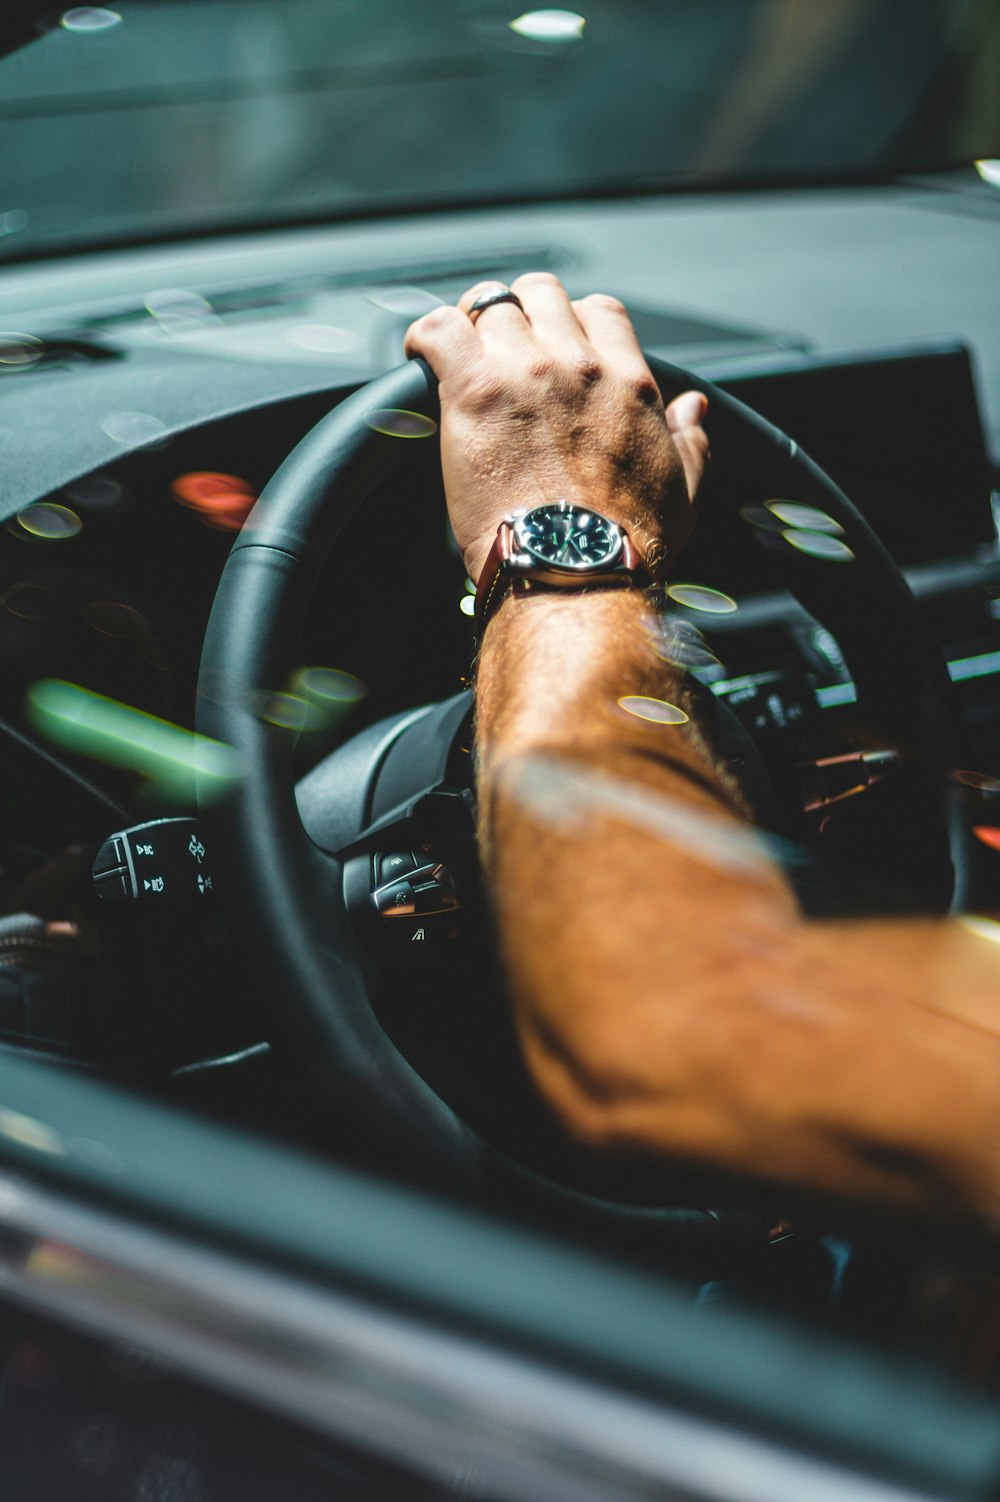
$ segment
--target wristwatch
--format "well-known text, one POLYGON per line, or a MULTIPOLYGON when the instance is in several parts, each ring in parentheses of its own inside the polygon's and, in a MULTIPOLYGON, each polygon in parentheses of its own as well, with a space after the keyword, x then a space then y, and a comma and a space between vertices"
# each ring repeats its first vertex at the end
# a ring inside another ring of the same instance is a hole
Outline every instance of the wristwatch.
POLYGON ((650 571, 624 528, 595 510, 563 498, 512 514, 501 522, 494 544, 484 565, 477 588, 475 607, 477 634, 480 640, 490 616, 509 587, 524 593, 538 587, 545 589, 586 589, 592 587, 645 586, 652 582, 650 571))

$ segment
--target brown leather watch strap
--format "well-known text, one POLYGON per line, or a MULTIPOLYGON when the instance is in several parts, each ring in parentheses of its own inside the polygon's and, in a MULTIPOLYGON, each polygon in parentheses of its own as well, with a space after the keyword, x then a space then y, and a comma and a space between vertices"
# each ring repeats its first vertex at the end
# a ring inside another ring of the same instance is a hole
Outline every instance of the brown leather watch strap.
POLYGON ((501 523, 493 544, 484 564, 476 590, 474 614, 477 640, 481 639, 490 614, 499 599, 508 561, 510 557, 513 540, 513 528, 506 520, 501 523))

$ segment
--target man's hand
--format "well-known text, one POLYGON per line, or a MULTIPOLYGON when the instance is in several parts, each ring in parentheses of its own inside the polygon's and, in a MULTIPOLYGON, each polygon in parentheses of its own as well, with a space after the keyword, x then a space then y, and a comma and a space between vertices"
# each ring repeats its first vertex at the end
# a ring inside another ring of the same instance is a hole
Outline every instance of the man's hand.
POLYGON ((470 320, 471 304, 484 292, 503 290, 503 283, 479 283, 464 294, 457 307, 440 306, 410 326, 406 339, 406 355, 424 357, 439 378, 442 414, 442 466, 451 522, 470 577, 477 581, 502 519, 513 510, 565 498, 596 508, 627 528, 654 576, 660 578, 691 532, 694 502, 709 451, 701 421, 707 404, 700 394, 688 391, 665 409, 624 307, 614 298, 595 294, 573 303, 555 275, 535 272, 518 278, 512 287, 524 307, 498 302, 470 320))

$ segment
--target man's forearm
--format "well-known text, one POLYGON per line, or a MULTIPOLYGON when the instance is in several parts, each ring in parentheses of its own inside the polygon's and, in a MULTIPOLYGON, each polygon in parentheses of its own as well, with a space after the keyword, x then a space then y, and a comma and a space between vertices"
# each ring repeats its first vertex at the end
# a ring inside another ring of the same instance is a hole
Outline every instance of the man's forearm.
POLYGON ((778 869, 739 812, 739 796, 692 724, 637 699, 688 708, 681 674, 658 657, 655 624, 639 591, 508 598, 490 626, 481 654, 477 689, 482 841, 515 1014, 526 1057, 543 1092, 572 1132, 604 1149, 669 1154, 814 1188, 993 1218, 1000 1162, 1000 1023, 993 1019, 1000 951, 952 921, 813 923, 802 919, 778 869))

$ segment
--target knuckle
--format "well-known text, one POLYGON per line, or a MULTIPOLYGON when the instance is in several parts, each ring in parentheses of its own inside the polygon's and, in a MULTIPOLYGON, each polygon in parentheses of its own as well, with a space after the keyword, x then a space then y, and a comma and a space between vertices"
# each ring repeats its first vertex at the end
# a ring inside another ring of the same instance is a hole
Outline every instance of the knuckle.
POLYGON ((625 381, 628 389, 633 398, 646 407, 657 408, 662 405, 662 398, 658 385, 648 368, 639 367, 632 369, 625 373, 625 381))
POLYGON ((519 287, 561 287, 561 281, 555 274, 545 271, 535 271, 521 274, 512 285, 515 289, 519 287))
POLYGON ((506 284, 495 278, 491 278, 478 281, 471 286, 463 296, 474 300, 478 296, 495 291, 506 290, 506 284))
POLYGON ((627 317, 627 311, 624 304, 617 298, 609 294, 601 293, 593 293, 581 300, 588 308, 616 314, 627 317))
POLYGON ((581 350, 575 353, 572 362, 572 370, 575 378, 585 386, 589 387, 601 380, 604 374, 604 366, 595 354, 587 350, 581 350))
POLYGON ((505 395, 506 388, 502 376, 495 370, 485 367, 481 367, 468 377, 464 392, 466 402, 473 409, 487 409, 495 407, 505 395))
POLYGON ((457 310, 446 305, 440 305, 429 311, 413 325, 413 329, 418 329, 424 332, 435 333, 441 332, 451 325, 455 314, 457 310))
POLYGON ((527 373, 532 380, 540 382, 549 382, 556 373, 556 360, 548 353, 539 353, 532 356, 527 368, 527 373))

